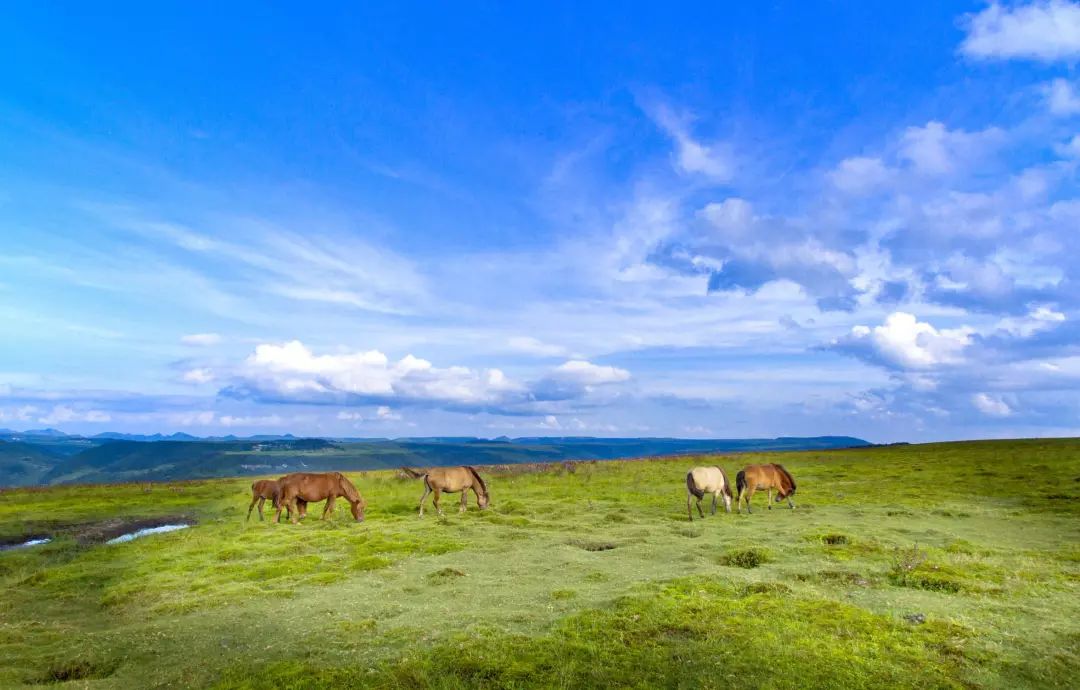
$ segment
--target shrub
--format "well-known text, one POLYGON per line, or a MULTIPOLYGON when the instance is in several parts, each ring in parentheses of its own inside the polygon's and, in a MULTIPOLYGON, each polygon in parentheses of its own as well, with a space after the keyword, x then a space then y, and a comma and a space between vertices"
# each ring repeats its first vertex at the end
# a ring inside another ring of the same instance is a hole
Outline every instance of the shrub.
POLYGON ((766 550, 754 547, 730 550, 719 558, 718 561, 721 565, 749 569, 755 568, 764 563, 769 562, 770 558, 769 554, 766 550))

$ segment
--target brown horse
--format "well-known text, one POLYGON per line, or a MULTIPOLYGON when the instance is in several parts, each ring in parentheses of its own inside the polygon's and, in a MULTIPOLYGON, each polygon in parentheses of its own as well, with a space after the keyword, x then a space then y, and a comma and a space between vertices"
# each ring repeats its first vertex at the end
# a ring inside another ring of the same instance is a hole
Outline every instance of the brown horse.
POLYGON ((795 506, 791 498, 796 493, 796 484, 792 476, 782 465, 772 463, 757 465, 749 465, 737 474, 736 483, 738 494, 737 509, 740 513, 744 496, 748 513, 752 513, 750 501, 755 491, 759 489, 767 489, 769 496, 768 509, 771 509, 773 488, 778 492, 774 502, 779 502, 786 498, 790 507, 794 510, 795 506))
POLYGON ((338 472, 327 473, 295 473, 287 475, 278 480, 282 487, 274 521, 279 522, 283 508, 289 508, 291 522, 296 523, 300 504, 327 500, 321 520, 325 520, 333 511, 336 498, 343 497, 350 503, 352 515, 357 522, 363 521, 366 502, 351 482, 342 474, 338 472))
POLYGON ((692 520, 691 498, 697 498, 697 506, 700 516, 704 518, 700 503, 706 493, 712 493, 712 515, 716 514, 718 496, 722 496, 725 504, 726 512, 731 513, 732 490, 724 469, 717 466, 711 467, 695 467, 686 474, 687 496, 687 506, 689 519, 692 520))
MULTIPOLYGON (((252 485, 252 501, 249 507, 246 520, 249 520, 253 509, 257 503, 260 522, 264 519, 263 507, 266 500, 271 500, 273 509, 278 508, 281 489, 280 480, 257 480, 252 485)), ((299 514, 300 518, 306 517, 307 502, 302 500, 298 500, 299 514)))
POLYGON ((440 494, 444 492, 453 493, 462 492, 459 512, 467 511, 468 490, 472 489, 477 498, 477 504, 482 511, 489 505, 489 494, 485 483, 476 470, 470 466, 459 467, 442 467, 432 468, 422 475, 425 485, 425 490, 419 505, 419 516, 423 518, 424 510, 424 502, 429 494, 433 494, 432 502, 439 515, 443 515, 439 502, 440 494))

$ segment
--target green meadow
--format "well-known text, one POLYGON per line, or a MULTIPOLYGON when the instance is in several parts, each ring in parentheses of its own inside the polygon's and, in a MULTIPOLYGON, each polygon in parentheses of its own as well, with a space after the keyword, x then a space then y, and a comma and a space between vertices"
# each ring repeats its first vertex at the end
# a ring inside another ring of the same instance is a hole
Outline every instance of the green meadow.
POLYGON ((415 515, 422 484, 389 471, 348 473, 368 502, 367 521, 355 524, 341 501, 332 520, 320 522, 321 504, 298 526, 246 520, 250 479, 10 490, 0 494, 0 543, 48 533, 49 545, 0 552, 0 686, 287 688, 373 687, 384 688, 528 687, 967 688, 1075 687, 1080 654, 1080 439, 950 443, 794 453, 766 453, 584 463, 486 473, 493 507, 458 514, 456 496, 444 496, 445 517, 415 515), (797 479, 796 511, 755 496, 755 513, 687 520, 684 475, 695 464, 720 464, 731 477, 746 463, 781 461, 797 479), (142 520, 167 518, 193 520, 189 529, 108 546, 100 540, 142 520))

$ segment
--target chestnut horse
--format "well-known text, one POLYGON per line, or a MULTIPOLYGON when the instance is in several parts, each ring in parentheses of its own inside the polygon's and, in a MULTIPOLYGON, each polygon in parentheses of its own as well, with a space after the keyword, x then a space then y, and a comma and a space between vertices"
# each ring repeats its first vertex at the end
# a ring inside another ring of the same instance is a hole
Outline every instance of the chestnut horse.
MULTIPOLYGON (((254 507, 258 504, 258 511, 260 522, 264 519, 263 507, 266 500, 271 500, 273 508, 278 508, 281 489, 280 484, 280 480, 257 480, 252 485, 252 500, 247 515, 247 520, 249 520, 254 507)), ((299 512, 300 518, 306 517, 306 501, 298 500, 299 512)))
POLYGON ((443 515, 439 502, 440 494, 444 492, 453 493, 462 492, 459 512, 467 511, 468 495, 468 490, 472 489, 477 498, 477 504, 482 511, 489 505, 489 494, 485 483, 476 470, 472 466, 439 467, 428 470, 422 475, 425 485, 425 490, 419 505, 419 516, 423 518, 424 510, 424 502, 429 494, 433 494, 432 502, 439 515, 443 515))
POLYGON ((768 509, 771 509, 773 488, 777 490, 776 503, 786 498, 790 507, 794 510, 795 506, 791 498, 796 493, 796 484, 792 476, 782 465, 771 463, 758 465, 749 465, 737 474, 736 483, 738 494, 737 509, 740 513, 744 496, 748 513, 752 513, 750 501, 755 491, 761 489, 767 489, 769 494, 768 509))
POLYGON ((324 511, 321 519, 325 520, 333 511, 336 498, 343 497, 350 503, 352 515, 357 522, 363 521, 366 502, 351 482, 342 474, 337 471, 327 473, 295 473, 284 476, 279 480, 281 491, 274 521, 279 523, 282 509, 289 509, 291 522, 296 524, 300 503, 316 502, 326 500, 324 511))
POLYGON ((689 518, 692 522, 691 500, 694 496, 697 500, 696 504, 700 516, 704 518, 700 503, 706 493, 712 493, 712 509, 711 514, 716 515, 718 496, 722 496, 725 504, 726 512, 731 513, 732 490, 724 469, 717 466, 711 467, 695 467, 686 474, 687 496, 687 506, 689 518))

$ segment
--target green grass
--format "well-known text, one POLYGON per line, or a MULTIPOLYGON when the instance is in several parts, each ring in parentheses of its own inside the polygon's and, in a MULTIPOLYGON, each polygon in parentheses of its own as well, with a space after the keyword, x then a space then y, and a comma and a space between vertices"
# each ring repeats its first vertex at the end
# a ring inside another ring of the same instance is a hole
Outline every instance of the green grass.
POLYGON ((0 554, 0 687, 62 682, 90 688, 167 687, 277 688, 568 687, 1071 687, 1080 657, 1080 440, 959 443, 836 451, 583 463, 572 472, 490 475, 492 509, 458 514, 455 500, 445 500, 446 518, 415 516, 421 485, 384 471, 350 474, 369 503, 367 522, 354 524, 343 504, 332 521, 318 522, 319 507, 300 525, 245 522, 250 479, 19 490, 0 493, 0 542, 39 532, 57 536, 51 545, 0 554), (754 515, 723 514, 687 522, 684 473, 693 464, 721 464, 732 474, 743 465, 779 457, 799 482, 796 511, 758 499, 754 515), (96 543, 94 523, 184 515, 197 523, 188 529, 112 546, 96 543))

